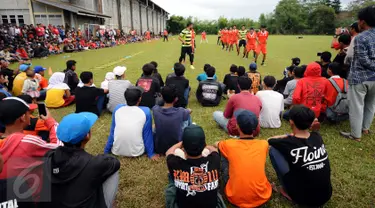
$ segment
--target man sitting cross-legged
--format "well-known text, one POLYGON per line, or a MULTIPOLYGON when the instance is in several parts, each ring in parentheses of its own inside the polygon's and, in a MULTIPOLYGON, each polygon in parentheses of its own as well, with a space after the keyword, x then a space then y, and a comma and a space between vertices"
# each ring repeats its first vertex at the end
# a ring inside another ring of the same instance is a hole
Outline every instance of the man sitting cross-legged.
POLYGON ((117 192, 119 181, 119 172, 120 164, 119 160, 112 156, 104 155, 93 156, 85 151, 85 146, 90 140, 92 127, 98 119, 97 115, 87 112, 71 114, 64 117, 57 128, 57 136, 65 145, 53 150, 49 151, 45 156, 44 172, 45 176, 45 181, 43 191, 43 196, 50 200, 50 203, 43 203, 41 207, 94 207, 103 208, 112 207, 117 192))
POLYGON ((194 207, 215 208, 224 208, 225 205, 219 193, 218 194, 219 185, 220 157, 216 148, 210 146, 206 146, 205 135, 203 129, 199 126, 191 125, 185 128, 182 138, 182 142, 176 144, 169 149, 166 154, 169 173, 169 184, 166 190, 166 208, 190 208, 194 207), (175 155, 176 150, 181 150, 182 147, 185 158, 175 155), (202 155, 205 148, 208 149, 209 154, 202 155))
MULTIPOLYGON (((234 112, 240 109, 252 111, 258 118, 262 108, 262 104, 259 98, 252 94, 251 91, 252 82, 250 78, 242 76, 238 78, 238 84, 241 90, 240 94, 229 94, 230 98, 226 106, 224 113, 220 111, 216 111, 213 115, 214 119, 218 124, 222 128, 230 135, 235 136, 239 136, 239 132, 237 128, 237 124, 236 119, 234 115, 234 112)), ((254 137, 258 135, 260 131, 260 127, 259 125, 254 133, 254 137)))
POLYGON ((222 164, 221 172, 223 180, 224 180, 226 197, 228 198, 229 202, 239 207, 258 207, 267 202, 270 198, 272 193, 272 189, 265 172, 265 167, 268 149, 268 141, 255 139, 253 133, 256 129, 258 125, 258 120, 255 114, 246 110, 238 110, 235 114, 240 134, 240 140, 232 139, 219 142, 216 144, 222 157, 222 164))
POLYGON ((116 155, 131 157, 136 157, 140 156, 146 152, 149 158, 157 160, 158 156, 154 154, 154 145, 152 129, 152 119, 151 110, 147 107, 139 106, 142 98, 143 90, 141 87, 128 87, 124 94, 127 104, 121 104, 116 107, 113 112, 110 133, 104 152, 107 153, 112 153, 116 155))
POLYGON ((278 189, 285 197, 299 205, 308 206, 319 207, 323 205, 331 198, 332 190, 330 175, 331 171, 327 151, 320 134, 316 132, 309 132, 309 129, 315 119, 315 115, 313 111, 307 107, 301 105, 297 105, 291 108, 289 115, 290 117, 290 123, 293 133, 289 135, 276 136, 269 139, 269 144, 271 147, 269 151, 270 158, 282 188, 278 189))

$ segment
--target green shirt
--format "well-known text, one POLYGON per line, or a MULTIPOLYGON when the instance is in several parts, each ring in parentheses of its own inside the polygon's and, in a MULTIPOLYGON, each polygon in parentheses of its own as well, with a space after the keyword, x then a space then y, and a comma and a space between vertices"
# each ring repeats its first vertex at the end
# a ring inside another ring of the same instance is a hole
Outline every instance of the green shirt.
POLYGON ((187 29, 185 29, 180 33, 180 37, 186 42, 184 43, 182 43, 182 47, 191 47, 192 45, 192 31, 187 29))
POLYGON ((240 30, 239 33, 242 40, 246 40, 246 38, 247 30, 240 30))

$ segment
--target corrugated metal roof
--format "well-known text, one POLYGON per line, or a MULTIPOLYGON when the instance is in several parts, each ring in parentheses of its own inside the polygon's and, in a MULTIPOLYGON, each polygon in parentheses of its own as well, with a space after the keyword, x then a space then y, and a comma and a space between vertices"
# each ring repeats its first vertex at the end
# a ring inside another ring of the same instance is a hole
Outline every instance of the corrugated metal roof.
POLYGON ((93 11, 82 8, 71 4, 53 0, 33 0, 37 2, 38 2, 52 6, 66 10, 73 12, 79 15, 86 16, 88 16, 100 18, 111 18, 111 16, 103 14, 93 11))

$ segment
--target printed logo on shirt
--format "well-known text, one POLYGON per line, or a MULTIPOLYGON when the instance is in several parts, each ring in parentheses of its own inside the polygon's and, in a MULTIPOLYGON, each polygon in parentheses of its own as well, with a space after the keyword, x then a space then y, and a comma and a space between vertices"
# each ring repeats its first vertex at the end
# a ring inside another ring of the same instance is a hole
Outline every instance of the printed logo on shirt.
POLYGON ((4 202, 0 202, 0 207, 3 208, 18 208, 18 206, 17 199, 13 199, 15 200, 9 200, 4 202))
POLYGON ((146 92, 150 91, 150 90, 152 83, 153 80, 151 79, 140 79, 138 82, 138 86, 142 87, 145 91, 146 92))
POLYGON ((306 167, 307 169, 311 171, 318 170, 324 168, 325 164, 324 163, 328 158, 328 157, 324 144, 319 148, 315 147, 313 147, 314 151, 309 151, 309 147, 307 146, 302 147, 294 149, 290 151, 291 156, 295 158, 295 160, 291 163, 295 164, 299 162, 301 158, 302 160, 303 165, 300 167, 306 167))
POLYGON ((217 96, 217 93, 219 89, 219 87, 215 85, 203 85, 202 88, 203 94, 202 92, 203 97, 205 100, 209 100, 213 101, 216 100, 217 96))
POLYGON ((186 196, 195 196, 197 191, 198 192, 202 192, 209 191, 217 189, 219 184, 218 181, 218 170, 214 170, 208 171, 208 164, 209 162, 200 165, 200 167, 196 167, 194 166, 190 168, 190 172, 179 170, 174 170, 174 176, 175 186, 179 189, 181 189, 188 192, 186 196))

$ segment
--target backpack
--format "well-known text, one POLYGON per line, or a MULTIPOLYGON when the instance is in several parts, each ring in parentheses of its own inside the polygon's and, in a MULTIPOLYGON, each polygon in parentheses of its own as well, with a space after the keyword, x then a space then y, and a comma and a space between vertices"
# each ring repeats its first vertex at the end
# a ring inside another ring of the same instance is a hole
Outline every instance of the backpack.
POLYGON ((260 73, 257 72, 253 73, 249 72, 251 73, 248 73, 248 77, 252 80, 252 84, 251 89, 254 94, 255 95, 260 89, 261 81, 261 77, 260 73))
POLYGON ((349 109, 347 95, 347 83, 345 79, 343 79, 344 81, 344 91, 342 91, 338 85, 333 79, 329 79, 330 82, 338 93, 335 104, 333 106, 329 107, 331 110, 337 114, 347 114, 349 113, 349 109))

